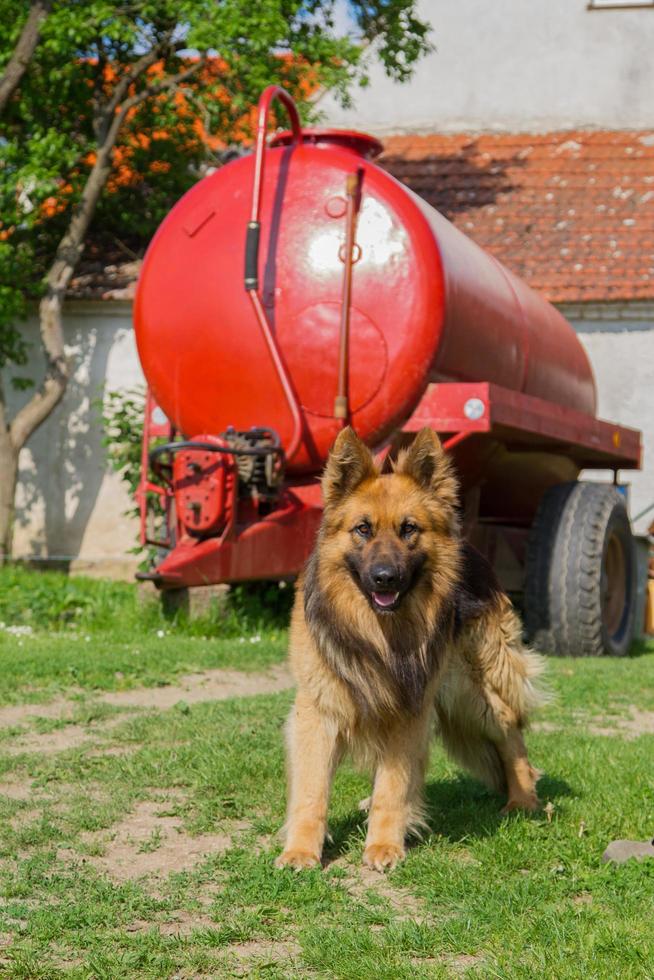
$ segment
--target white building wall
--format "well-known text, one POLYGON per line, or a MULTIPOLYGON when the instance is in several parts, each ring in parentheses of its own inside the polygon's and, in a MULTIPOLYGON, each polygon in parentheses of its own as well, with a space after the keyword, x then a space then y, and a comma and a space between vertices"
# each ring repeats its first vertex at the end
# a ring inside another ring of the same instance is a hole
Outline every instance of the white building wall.
MULTIPOLYGON (((591 360, 597 384, 599 417, 641 430, 643 434, 643 457, 641 471, 619 471, 620 482, 630 485, 630 511, 632 519, 654 502, 654 307, 645 308, 636 304, 619 309, 612 306, 592 305, 560 308, 571 321, 591 360)), ((644 534, 654 519, 654 509, 634 522, 634 532, 644 534)), ((584 473, 584 479, 612 479, 612 473, 601 471, 584 473)))
MULTIPOLYGON (((130 388, 144 383, 135 347, 130 303, 69 303, 65 316, 66 351, 73 363, 73 373, 63 400, 21 451, 13 555, 71 564, 71 569, 113 575, 130 575, 138 560, 128 552, 137 543, 138 523, 124 514, 133 505, 125 486, 106 463, 98 408, 94 403, 109 389, 130 388)), ((43 370, 36 320, 31 320, 23 328, 32 347, 29 365, 18 373, 40 380, 43 370)), ((5 379, 10 415, 30 394, 13 392, 5 379)))
POLYGON ((390 82, 379 65, 371 64, 369 87, 355 93, 355 107, 343 111, 331 96, 325 96, 319 104, 329 125, 373 131, 377 134, 422 131, 542 131, 586 127, 622 129, 651 127, 654 92, 654 8, 589 10, 585 0, 420 0, 420 15, 431 23, 436 50, 420 62, 412 80, 404 86, 390 82))

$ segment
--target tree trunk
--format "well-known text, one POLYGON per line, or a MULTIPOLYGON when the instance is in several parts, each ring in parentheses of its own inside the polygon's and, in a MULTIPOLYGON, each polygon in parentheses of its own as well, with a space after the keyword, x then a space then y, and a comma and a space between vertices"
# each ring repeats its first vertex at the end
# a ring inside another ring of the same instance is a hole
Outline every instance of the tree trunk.
POLYGON ((0 116, 7 103, 18 86, 29 64, 40 37, 40 27, 43 20, 49 12, 51 5, 51 0, 33 0, 27 20, 24 26, 13 53, 6 67, 4 75, 0 79, 0 116))
MULTIPOLYGON (((17 476, 18 460, 18 455, 13 446, 6 426, 2 425, 0 429, 0 566, 10 557, 14 507, 14 500, 17 476)), ((4 415, 0 404, 0 419, 4 415)))
MULTIPOLYGON (((4 402, 0 388, 0 563, 9 553, 9 543, 13 518, 18 456, 21 449, 33 433, 50 414, 64 395, 69 378, 70 368, 65 355, 62 314, 65 295, 84 248, 85 239, 99 199, 112 168, 112 154, 121 127, 129 110, 151 95, 174 86, 197 72, 203 63, 202 58, 179 74, 152 85, 118 104, 117 97, 127 92, 130 83, 136 80, 159 56, 160 50, 159 46, 141 57, 118 85, 115 97, 108 105, 103 122, 98 128, 100 139, 95 159, 78 203, 74 209, 67 229, 57 248, 53 262, 48 272, 46 292, 39 306, 41 342, 46 361, 46 373, 40 388, 16 414, 9 425, 6 420, 4 402)), ((32 5, 46 10, 49 5, 42 0, 32 5)))
POLYGON ((69 365, 65 356, 62 312, 65 295, 82 253, 86 235, 101 193, 111 170, 111 152, 115 143, 119 125, 117 121, 98 150, 96 161, 90 173, 78 204, 73 213, 67 230, 60 242, 47 277, 47 291, 39 305, 41 342, 46 359, 46 374, 41 387, 15 416, 9 428, 11 441, 18 452, 32 434, 49 415, 64 395, 69 376, 69 365))
POLYGON ((57 249, 56 255, 47 277, 47 290, 39 306, 41 344, 46 359, 46 372, 41 386, 17 413, 10 424, 6 423, 3 399, 0 391, 0 563, 10 555, 11 530, 13 523, 18 454, 33 433, 46 419, 65 394, 71 368, 65 354, 62 315, 65 294, 82 252, 87 231, 101 193, 111 168, 111 152, 117 133, 112 131, 98 153, 96 162, 90 173, 80 201, 71 218, 69 226, 57 249))

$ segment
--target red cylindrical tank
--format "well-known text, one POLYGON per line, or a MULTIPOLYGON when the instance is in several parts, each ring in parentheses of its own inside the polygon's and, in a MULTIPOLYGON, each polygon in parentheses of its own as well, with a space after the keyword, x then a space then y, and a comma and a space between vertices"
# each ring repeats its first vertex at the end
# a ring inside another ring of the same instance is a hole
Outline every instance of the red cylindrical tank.
MULTIPOLYGON (((337 386, 346 177, 360 168, 363 172, 361 205, 357 224, 349 356, 349 395, 353 426, 370 445, 378 444, 409 416, 430 380, 488 381, 594 415, 595 385, 589 361, 570 324, 545 301, 419 198, 371 161, 380 144, 364 134, 308 131, 302 145, 292 147, 282 135, 267 152, 261 219, 260 294, 303 411, 304 440, 289 468, 297 473, 320 469, 341 423, 332 417, 337 386)), ((143 368, 157 402, 185 436, 258 426, 274 428, 288 446, 293 427, 290 411, 243 283, 245 231, 249 217, 254 160, 251 155, 232 162, 199 182, 179 201, 157 231, 144 260, 135 307, 136 336, 143 368)))

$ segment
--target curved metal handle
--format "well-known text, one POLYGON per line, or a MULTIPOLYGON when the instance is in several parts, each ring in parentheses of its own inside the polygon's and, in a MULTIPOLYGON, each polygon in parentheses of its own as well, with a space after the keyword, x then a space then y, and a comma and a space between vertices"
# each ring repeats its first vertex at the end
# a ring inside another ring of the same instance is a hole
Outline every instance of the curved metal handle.
POLYGON ((302 140, 302 131, 298 111, 293 99, 284 89, 276 85, 270 85, 264 91, 259 99, 254 179, 251 218, 251 222, 259 222, 263 180, 268 118, 273 100, 278 99, 282 102, 289 115, 294 142, 299 145, 302 140))
POLYGON ((294 144, 300 144, 302 140, 302 131, 298 111, 293 99, 285 90, 276 85, 270 85, 264 91, 259 99, 251 215, 246 234, 245 269, 244 281, 246 290, 259 289, 258 272, 259 247, 260 239, 260 214, 265 162, 267 128, 271 105, 276 98, 280 100, 287 110, 290 120, 294 144))
POLYGON ((258 274, 260 227, 260 213, 265 160, 267 126, 271 103, 277 98, 283 103, 289 115, 293 136, 293 141, 296 145, 302 142, 302 129, 296 105, 291 96, 279 86, 271 85, 263 91, 259 101, 251 217, 247 227, 245 255, 245 288, 249 295, 258 322, 281 384, 293 421, 293 435, 288 449, 285 454, 287 461, 292 458, 299 447, 302 436, 302 416, 299 403, 258 293, 258 274))

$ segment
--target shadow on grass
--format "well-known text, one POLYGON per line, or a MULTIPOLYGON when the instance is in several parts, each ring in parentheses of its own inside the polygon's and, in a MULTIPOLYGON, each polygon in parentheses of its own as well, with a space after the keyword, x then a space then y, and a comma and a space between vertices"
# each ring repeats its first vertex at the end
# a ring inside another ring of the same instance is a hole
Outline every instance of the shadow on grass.
MULTIPOLYGON (((434 781, 427 784, 425 791, 429 825, 431 829, 454 843, 472 839, 493 836, 504 821, 512 818, 502 814, 501 810, 506 801, 506 797, 493 793, 476 780, 464 774, 459 774, 454 779, 434 781)), ((538 783, 538 793, 543 804, 573 795, 573 789, 567 782, 554 776, 544 775, 538 783)), ((532 814, 525 814, 526 818, 542 819, 542 810, 532 814)))
POLYGON ((650 655, 654 653, 654 638, 646 638, 642 637, 634 641, 631 646, 628 653, 628 658, 636 658, 646 655, 650 655))
MULTIPOLYGON (((427 819, 430 829, 453 843, 460 843, 465 840, 489 837, 496 833, 501 823, 510 818, 500 813, 506 799, 488 790, 479 782, 463 773, 453 778, 427 782, 425 789, 425 800, 427 811, 427 819)), ((365 836, 367 813, 356 810, 330 823, 331 839, 325 848, 324 863, 328 865, 347 852, 353 840, 365 836)), ((553 776, 543 775, 538 784, 539 795, 543 804, 573 795, 573 789, 566 781, 553 776)), ((527 818, 542 819, 542 810, 532 815, 526 814, 527 818)))
POLYGON ((358 809, 351 811, 347 815, 329 822, 329 837, 326 843, 323 854, 323 866, 326 867, 348 851, 353 841, 365 837, 367 813, 358 809))
POLYGON ((559 654, 548 651, 543 651, 544 656, 548 661, 550 659, 556 662, 573 661, 583 660, 585 662, 591 662, 595 661, 608 662, 612 660, 633 659, 648 655, 654 654, 654 637, 641 637, 632 641, 632 643, 624 657, 618 656, 613 657, 608 654, 604 654, 589 656, 575 656, 571 657, 566 654, 559 654))

